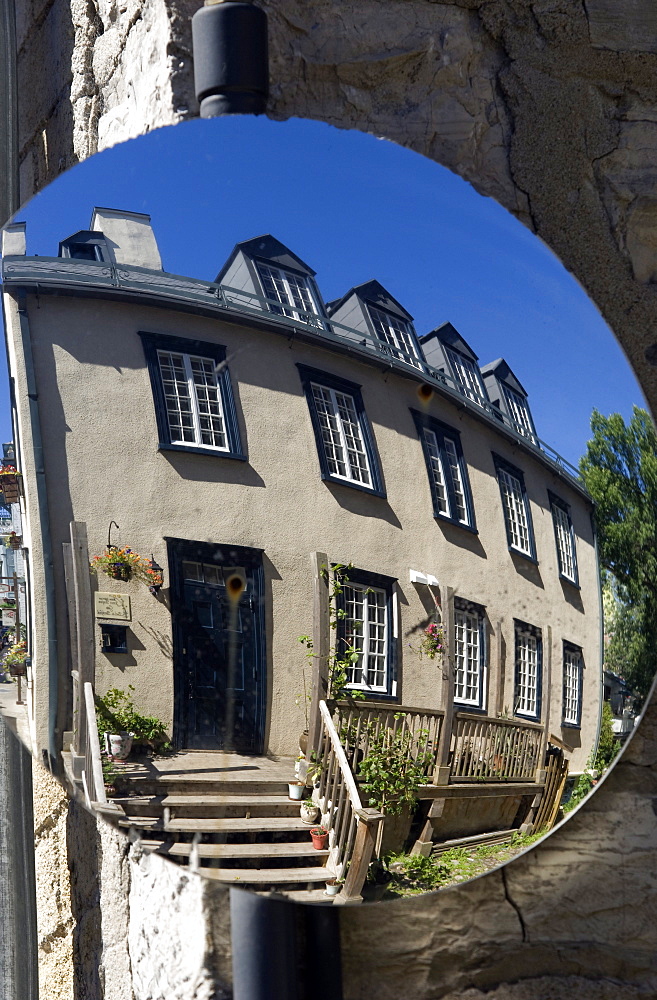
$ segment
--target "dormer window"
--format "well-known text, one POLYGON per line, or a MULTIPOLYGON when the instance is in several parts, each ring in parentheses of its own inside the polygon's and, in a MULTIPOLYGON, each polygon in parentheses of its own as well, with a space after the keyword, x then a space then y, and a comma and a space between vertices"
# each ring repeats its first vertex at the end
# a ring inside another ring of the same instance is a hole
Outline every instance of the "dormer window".
POLYGON ((446 353, 452 372, 454 380, 463 393, 469 398, 480 403, 485 397, 482 381, 477 367, 471 359, 449 347, 446 347, 446 353))
POLYGON ((256 266, 270 310, 275 313, 281 314, 302 322, 313 322, 312 317, 305 314, 319 315, 319 310, 305 277, 288 270, 268 264, 257 262, 256 266))
POLYGON ((368 304, 367 308, 377 337, 390 348, 393 356, 416 367, 420 366, 417 347, 412 329, 409 323, 389 313, 368 304))
POLYGON ((482 367, 481 372, 490 401, 495 408, 495 412, 501 416, 505 423, 517 433, 536 443, 536 433, 525 390, 504 359, 500 359, 482 367))
POLYGON ((94 231, 79 231, 59 244, 59 257, 88 261, 109 262, 111 259, 106 240, 102 232, 94 231))

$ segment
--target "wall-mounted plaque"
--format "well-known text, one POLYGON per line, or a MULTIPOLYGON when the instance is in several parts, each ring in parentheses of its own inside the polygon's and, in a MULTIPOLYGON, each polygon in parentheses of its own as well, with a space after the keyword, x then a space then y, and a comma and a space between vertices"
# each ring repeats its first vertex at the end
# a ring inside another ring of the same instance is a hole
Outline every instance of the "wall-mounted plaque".
POLYGON ((2 609, 2 626, 15 626, 16 622, 16 611, 11 609, 2 609))
POLYGON ((108 619, 124 621, 131 621, 131 608, 130 597, 122 594, 106 592, 97 592, 95 595, 95 615, 97 619, 108 619))

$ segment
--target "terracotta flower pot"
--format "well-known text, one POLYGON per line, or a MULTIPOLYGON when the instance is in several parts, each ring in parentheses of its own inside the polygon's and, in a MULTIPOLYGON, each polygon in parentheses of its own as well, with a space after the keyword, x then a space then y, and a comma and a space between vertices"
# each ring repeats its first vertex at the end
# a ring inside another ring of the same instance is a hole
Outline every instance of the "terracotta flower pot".
POLYGON ((324 850, 328 848, 329 833, 322 827, 316 827, 310 830, 310 834, 313 847, 318 850, 324 850))

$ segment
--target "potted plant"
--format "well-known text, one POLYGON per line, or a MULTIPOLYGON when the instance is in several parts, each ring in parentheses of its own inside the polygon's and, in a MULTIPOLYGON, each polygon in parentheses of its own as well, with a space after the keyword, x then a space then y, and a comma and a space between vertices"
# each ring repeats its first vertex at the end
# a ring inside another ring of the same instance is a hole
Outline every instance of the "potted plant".
POLYGON ((303 822, 311 825, 316 822, 319 811, 319 808, 310 797, 304 800, 300 808, 300 817, 303 822))
POLYGON ((289 797, 291 800, 300 801, 303 797, 306 786, 305 781, 301 780, 296 780, 288 783, 289 797))
POLYGON ((328 846, 329 832, 324 826, 315 826, 309 830, 313 847, 318 850, 325 850, 328 846))
MULTIPOLYGON (((103 572, 111 578, 127 582, 133 578, 138 579, 150 586, 154 585, 155 576, 149 561, 145 560, 128 547, 121 547, 110 545, 102 555, 94 556, 90 563, 90 568, 93 573, 103 572)), ((161 586, 161 572, 158 577, 161 586)))
POLYGON ((104 759, 102 762, 103 778, 106 795, 111 798, 116 795, 118 790, 115 781, 117 775, 112 762, 104 759))
POLYGON ((156 752, 170 750, 170 744, 164 724, 157 717, 145 715, 136 709, 132 699, 133 685, 129 685, 127 693, 120 689, 111 689, 103 696, 96 695, 95 700, 99 736, 105 739, 109 753, 115 760, 126 759, 133 745, 136 744, 156 752), (126 737, 130 737, 130 743, 126 752, 126 737))
POLYGON ((8 504, 19 502, 22 476, 18 473, 14 467, 8 465, 0 468, 0 492, 4 497, 4 502, 8 504))
POLYGON ((336 896, 340 891, 345 879, 335 877, 326 879, 325 886, 325 895, 330 896, 336 896))
POLYGON ((27 672, 27 662, 28 658, 27 647, 27 643, 23 640, 13 643, 6 655, 3 662, 4 667, 9 669, 9 672, 12 677, 25 676, 27 672))

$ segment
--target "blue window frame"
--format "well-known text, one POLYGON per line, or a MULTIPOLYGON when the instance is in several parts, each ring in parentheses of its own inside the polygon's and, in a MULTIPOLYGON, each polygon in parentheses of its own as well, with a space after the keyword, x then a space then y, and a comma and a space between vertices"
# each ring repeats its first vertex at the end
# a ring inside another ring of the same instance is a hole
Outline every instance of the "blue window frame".
POLYGON ((468 476, 460 441, 460 434, 452 428, 427 415, 411 410, 421 442, 428 474, 433 506, 434 516, 472 530, 476 531, 474 511, 468 476))
POLYGON ((487 650, 485 623, 485 608, 479 605, 459 598, 454 598, 454 702, 461 707, 469 709, 483 709, 485 705, 487 650))
POLYGON ((395 615, 394 589, 396 581, 392 578, 350 567, 342 577, 339 593, 336 598, 337 623, 336 648, 339 656, 349 647, 358 650, 360 654, 347 668, 347 686, 377 698, 394 698, 396 694, 396 656, 397 634, 395 615))
POLYGON ((575 645, 569 642, 563 641, 563 679, 562 726, 568 728, 581 728, 582 695, 583 679, 583 660, 581 647, 575 645))
POLYGON ((242 450, 236 411, 228 369, 225 362, 227 349, 220 345, 183 338, 140 332, 151 381, 159 438, 159 448, 166 450, 177 450, 247 460, 242 450))
POLYGON ((548 490, 550 506, 553 522, 559 572, 560 576, 575 586, 579 586, 575 539, 569 505, 548 490))
POLYGON ((521 470, 507 462, 499 456, 493 455, 500 490, 509 550, 536 562, 536 550, 530 506, 525 487, 524 476, 521 470))
POLYGON ((308 404, 317 446, 322 478, 328 481, 345 485, 385 497, 381 472, 371 428, 365 412, 360 386, 325 372, 297 364, 308 404))
POLYGON ((515 673, 514 696, 514 714, 536 721, 540 719, 542 692, 542 634, 539 628, 518 620, 514 620, 515 630, 515 673))

